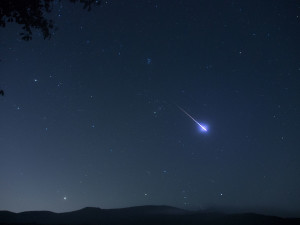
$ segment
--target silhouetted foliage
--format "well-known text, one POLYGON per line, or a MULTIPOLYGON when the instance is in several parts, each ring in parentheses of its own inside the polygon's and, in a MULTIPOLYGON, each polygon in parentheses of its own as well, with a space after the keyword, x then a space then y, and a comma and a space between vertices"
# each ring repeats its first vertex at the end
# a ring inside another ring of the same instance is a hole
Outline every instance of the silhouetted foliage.
MULTIPOLYGON (((45 16, 46 13, 50 13, 52 10, 54 2, 59 2, 62 0, 0 0, 0 26, 5 27, 7 23, 16 23, 22 25, 23 32, 20 33, 22 39, 27 41, 32 39, 32 29, 36 29, 41 31, 43 35, 44 39, 51 38, 51 31, 54 27, 54 23, 52 19, 47 19, 45 16)), ((83 9, 91 10, 92 5, 100 4, 100 0, 67 0, 73 3, 79 2, 83 4, 83 9)))
POLYGON ((4 91, 2 90, 0 90, 0 95, 4 96, 4 91))

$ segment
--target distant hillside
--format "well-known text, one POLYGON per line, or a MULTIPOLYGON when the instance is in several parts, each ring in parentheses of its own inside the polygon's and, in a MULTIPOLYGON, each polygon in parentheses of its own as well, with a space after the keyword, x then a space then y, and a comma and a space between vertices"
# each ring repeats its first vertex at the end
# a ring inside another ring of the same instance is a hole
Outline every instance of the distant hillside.
POLYGON ((0 211, 0 225, 14 225, 18 224, 37 225, 84 225, 94 225, 98 224, 105 225, 157 225, 167 224, 178 225, 197 225, 223 225, 227 224, 234 225, 278 225, 300 225, 300 218, 290 219, 286 219, 278 217, 260 215, 258 214, 231 214, 213 213, 193 212, 167 206, 141 206, 139 207, 134 207, 118 209, 103 209, 90 207, 75 211, 63 213, 55 213, 47 211, 31 211, 19 213, 14 213, 7 211, 0 211))

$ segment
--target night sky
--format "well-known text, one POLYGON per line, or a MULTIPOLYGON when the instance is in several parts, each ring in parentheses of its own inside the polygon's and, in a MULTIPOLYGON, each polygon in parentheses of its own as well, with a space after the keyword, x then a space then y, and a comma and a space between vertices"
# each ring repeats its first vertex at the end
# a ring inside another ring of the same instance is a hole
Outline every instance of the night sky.
POLYGON ((167 205, 188 209, 230 209, 274 213, 279 211, 289 215, 300 216, 300 43, 300 2, 295 0, 208 1, 192 0, 135 0, 119 1, 107 0, 90 11, 82 10, 82 4, 56 3, 50 17, 54 19, 58 29, 49 40, 44 40, 39 32, 35 30, 32 41, 23 41, 19 35, 22 28, 14 23, 0 29, 0 89, 5 90, 5 96, 0 96, 0 210, 8 210, 16 212, 32 210, 50 210, 56 212, 76 210, 88 206, 104 208, 116 208, 143 205, 167 205), (195 121, 206 127, 206 133, 195 121))

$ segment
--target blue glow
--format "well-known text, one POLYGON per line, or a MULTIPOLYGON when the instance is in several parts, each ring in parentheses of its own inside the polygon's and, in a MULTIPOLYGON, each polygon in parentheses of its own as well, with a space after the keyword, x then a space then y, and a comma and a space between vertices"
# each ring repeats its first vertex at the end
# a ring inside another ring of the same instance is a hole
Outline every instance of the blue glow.
POLYGON ((202 132, 208 132, 208 126, 204 125, 197 124, 199 125, 199 131, 202 132))
POLYGON ((195 119, 183 109, 181 107, 177 106, 181 111, 182 111, 189 117, 200 127, 200 131, 205 132, 209 131, 208 130, 207 126, 203 125, 202 125, 195 119))

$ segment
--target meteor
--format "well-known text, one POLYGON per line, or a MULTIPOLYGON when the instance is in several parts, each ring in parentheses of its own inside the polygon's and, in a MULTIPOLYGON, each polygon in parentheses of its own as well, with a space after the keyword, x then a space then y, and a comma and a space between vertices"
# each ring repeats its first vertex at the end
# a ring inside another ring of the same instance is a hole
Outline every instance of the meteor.
POLYGON ((183 109, 177 105, 178 108, 189 117, 198 125, 202 128, 201 129, 205 131, 206 133, 207 131, 206 127, 202 125, 197 121, 189 114, 183 109))

